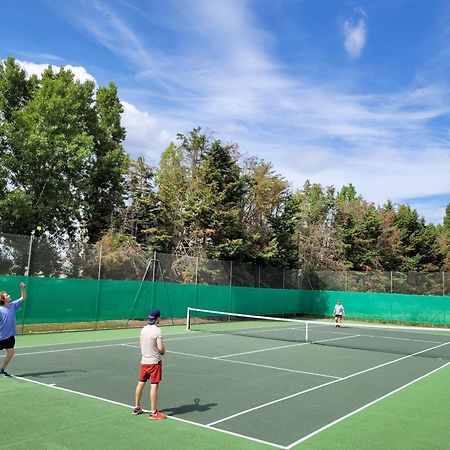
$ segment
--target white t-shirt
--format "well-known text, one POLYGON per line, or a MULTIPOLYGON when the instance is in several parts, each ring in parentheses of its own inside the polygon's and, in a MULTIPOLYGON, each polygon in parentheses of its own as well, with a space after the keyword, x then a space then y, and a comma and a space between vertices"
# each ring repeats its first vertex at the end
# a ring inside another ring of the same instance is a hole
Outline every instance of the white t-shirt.
POLYGON ((158 326, 149 324, 142 328, 140 335, 140 342, 142 358, 141 360, 141 364, 154 364, 158 363, 161 359, 157 344, 157 339, 163 340, 162 333, 158 326))
POLYGON ((334 315, 344 315, 344 308, 342 304, 336 304, 334 308, 334 315))

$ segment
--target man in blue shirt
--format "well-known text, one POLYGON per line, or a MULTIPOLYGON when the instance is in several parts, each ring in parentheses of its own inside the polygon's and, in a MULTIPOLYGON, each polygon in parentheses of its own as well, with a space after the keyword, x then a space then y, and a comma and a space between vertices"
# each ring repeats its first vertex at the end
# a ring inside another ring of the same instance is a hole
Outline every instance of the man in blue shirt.
POLYGON ((11 301, 9 294, 5 291, 0 291, 0 350, 6 349, 6 355, 0 369, 0 376, 11 377, 11 375, 5 370, 14 355, 15 337, 17 335, 16 316, 16 311, 22 306, 22 302, 26 299, 25 283, 20 283, 21 297, 15 301, 11 301))

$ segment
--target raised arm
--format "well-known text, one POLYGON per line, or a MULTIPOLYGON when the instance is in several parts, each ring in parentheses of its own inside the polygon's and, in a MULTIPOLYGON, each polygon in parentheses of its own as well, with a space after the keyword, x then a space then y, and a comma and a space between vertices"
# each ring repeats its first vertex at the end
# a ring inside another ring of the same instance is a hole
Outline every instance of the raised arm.
POLYGON ((25 284, 22 282, 20 283, 21 297, 18 299, 22 301, 26 300, 27 296, 25 288, 25 284))

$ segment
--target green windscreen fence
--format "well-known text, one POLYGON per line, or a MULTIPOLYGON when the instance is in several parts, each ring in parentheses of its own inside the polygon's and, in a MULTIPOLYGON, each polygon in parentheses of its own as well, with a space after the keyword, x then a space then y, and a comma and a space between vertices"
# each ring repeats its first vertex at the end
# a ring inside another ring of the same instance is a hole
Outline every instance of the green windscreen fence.
POLYGON ((440 325, 450 325, 450 296, 431 296, 375 293, 356 293, 350 292, 255 288, 168 283, 160 282, 31 277, 1 276, 0 281, 0 290, 7 290, 14 299, 20 296, 19 282, 26 281, 28 298, 17 315, 17 322, 27 324, 86 322, 145 319, 150 309, 156 307, 161 310, 163 319, 184 319, 188 307, 257 315, 307 315, 330 316, 337 299, 341 300, 345 308, 347 317, 359 319, 406 322, 440 325))

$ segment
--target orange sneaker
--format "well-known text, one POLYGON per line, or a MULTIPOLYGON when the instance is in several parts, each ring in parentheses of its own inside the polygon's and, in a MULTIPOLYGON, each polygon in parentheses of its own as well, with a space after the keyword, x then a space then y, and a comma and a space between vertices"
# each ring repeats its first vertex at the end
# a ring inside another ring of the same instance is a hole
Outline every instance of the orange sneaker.
POLYGON ((160 420, 168 418, 166 417, 168 416, 158 411, 154 411, 156 412, 150 413, 149 418, 151 420, 160 420))

